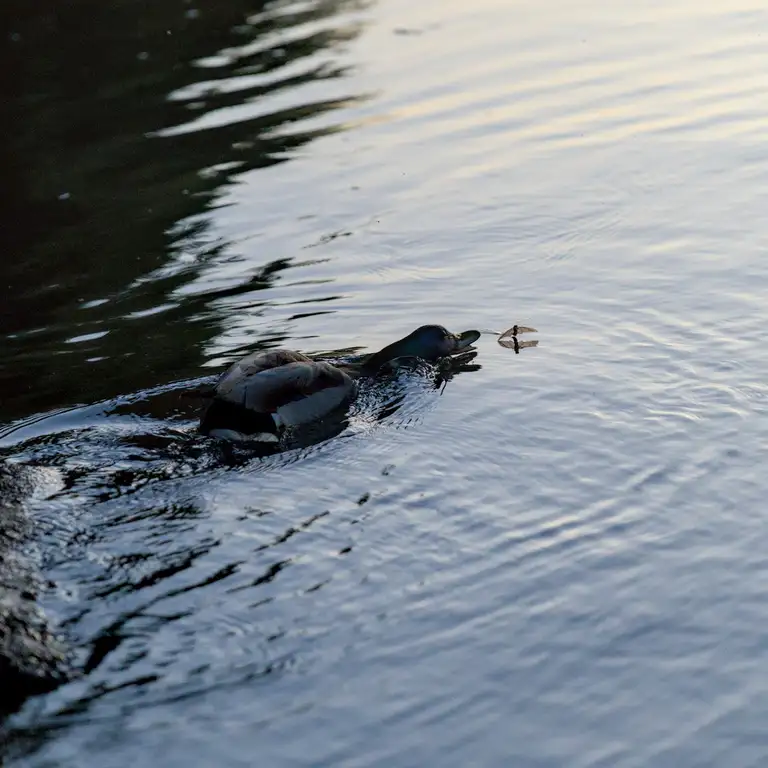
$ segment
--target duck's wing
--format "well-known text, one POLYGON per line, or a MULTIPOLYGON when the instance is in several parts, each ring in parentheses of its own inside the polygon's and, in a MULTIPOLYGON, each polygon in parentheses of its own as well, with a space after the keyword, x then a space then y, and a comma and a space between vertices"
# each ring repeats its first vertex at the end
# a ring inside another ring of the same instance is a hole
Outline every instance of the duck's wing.
POLYGON ((299 352, 282 349, 256 352, 246 356, 233 363, 229 369, 222 375, 217 385, 217 391, 223 387, 233 383, 244 377, 251 376, 263 371, 281 367, 291 363, 300 362, 310 362, 311 359, 299 352))
POLYGON ((287 353, 296 356, 289 358, 285 356, 278 359, 286 361, 269 367, 266 360, 245 358, 234 366, 222 379, 217 387, 216 397, 254 412, 274 414, 284 424, 300 424, 318 418, 344 402, 354 391, 354 383, 348 374, 328 363, 313 361, 298 353, 287 353))
MULTIPOLYGON (((345 372, 328 363, 311 361, 307 363, 296 363, 286 366, 286 375, 267 399, 268 404, 273 407, 276 422, 289 426, 295 426, 311 422, 324 416, 351 399, 357 388, 352 378, 345 372)), ((279 369, 275 369, 274 374, 276 378, 279 369)))
POLYGON ((266 371, 280 368, 293 363, 310 361, 310 359, 300 353, 288 350, 279 349, 253 353, 235 362, 220 378, 215 387, 214 394, 217 398, 241 405, 243 400, 243 388, 257 376, 266 371))

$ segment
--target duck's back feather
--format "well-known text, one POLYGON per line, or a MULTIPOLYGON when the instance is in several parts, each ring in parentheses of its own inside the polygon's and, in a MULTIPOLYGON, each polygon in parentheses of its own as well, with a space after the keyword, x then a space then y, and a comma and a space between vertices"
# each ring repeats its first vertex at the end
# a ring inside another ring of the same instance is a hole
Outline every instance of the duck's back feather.
POLYGON ((253 353, 237 361, 223 374, 215 388, 215 396, 237 403, 242 404, 242 389, 259 374, 270 370, 281 369, 293 363, 312 363, 311 359, 300 353, 288 350, 280 349, 253 353))
POLYGON ((319 418, 342 404, 354 393, 355 387, 353 380, 347 373, 326 362, 314 361, 300 353, 287 350, 273 350, 250 355, 235 363, 222 377, 215 389, 215 398, 257 414, 271 414, 277 425, 298 425, 319 418))

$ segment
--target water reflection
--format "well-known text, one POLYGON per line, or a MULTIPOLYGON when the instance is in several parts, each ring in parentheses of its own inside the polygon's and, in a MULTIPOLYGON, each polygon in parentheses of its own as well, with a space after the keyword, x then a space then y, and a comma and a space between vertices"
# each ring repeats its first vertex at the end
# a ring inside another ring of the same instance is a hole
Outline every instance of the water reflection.
MULTIPOLYGON (((219 332, 218 303, 246 293, 252 306, 265 301, 253 295, 273 285, 292 264, 291 258, 275 259, 250 278, 224 288, 205 282, 188 295, 178 290, 196 279, 207 264, 233 258, 228 244, 210 231, 208 213, 238 174, 286 161, 301 146, 344 127, 332 112, 361 96, 349 93, 328 99, 329 84, 342 78, 347 69, 338 62, 337 48, 359 34, 360 24, 350 13, 365 6, 354 0, 325 0, 288 6, 242 0, 200 8, 162 1, 142 10, 139 24, 131 7, 91 2, 63 5, 47 2, 34 8, 15 0, 4 9, 13 21, 11 59, 26 77, 8 78, 2 118, 13 127, 12 142, 3 146, 14 173, 4 175, 5 220, 1 227, 12 249, 0 267, 0 282, 10 287, 1 312, 6 364, 0 370, 0 420, 75 402, 92 401, 193 373, 202 362, 204 343, 219 332), (22 83, 34 89, 35 98, 29 98, 22 83)), ((280 343, 281 331, 274 331, 265 342, 280 343)))

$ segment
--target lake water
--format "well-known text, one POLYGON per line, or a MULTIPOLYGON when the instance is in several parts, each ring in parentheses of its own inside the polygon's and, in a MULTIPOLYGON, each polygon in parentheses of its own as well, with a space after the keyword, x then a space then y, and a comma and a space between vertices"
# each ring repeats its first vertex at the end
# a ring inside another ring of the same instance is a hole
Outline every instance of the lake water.
POLYGON ((75 680, 33 699, 5 722, 9 766, 518 766, 527 768, 763 766, 768 755, 766 456, 768 445, 768 221, 764 207, 768 185, 768 9, 750 0, 660 3, 346 0, 195 5, 164 0, 147 7, 119 3, 13 4, 7 53, 20 74, 7 84, 6 248, 0 386, 0 457, 58 468, 60 488, 28 504, 35 531, 27 555, 49 585, 39 602, 74 654, 75 680), (438 385, 424 372, 403 373, 383 391, 363 392, 342 435, 266 459, 227 454, 194 433, 199 403, 182 393, 249 349, 282 345, 314 353, 378 348, 425 322, 500 331, 517 322, 536 327, 539 345, 516 354, 484 334, 474 369, 438 385))

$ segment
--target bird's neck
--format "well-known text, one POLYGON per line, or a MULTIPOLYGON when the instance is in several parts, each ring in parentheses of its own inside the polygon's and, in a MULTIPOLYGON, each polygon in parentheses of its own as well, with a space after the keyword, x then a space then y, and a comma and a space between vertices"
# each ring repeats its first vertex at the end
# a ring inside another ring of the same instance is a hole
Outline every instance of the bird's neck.
POLYGON ((405 339, 402 339, 385 347, 379 351, 369 356, 362 364, 360 370, 362 375, 369 376, 375 376, 381 368, 387 363, 399 357, 407 356, 414 354, 409 349, 405 339))

